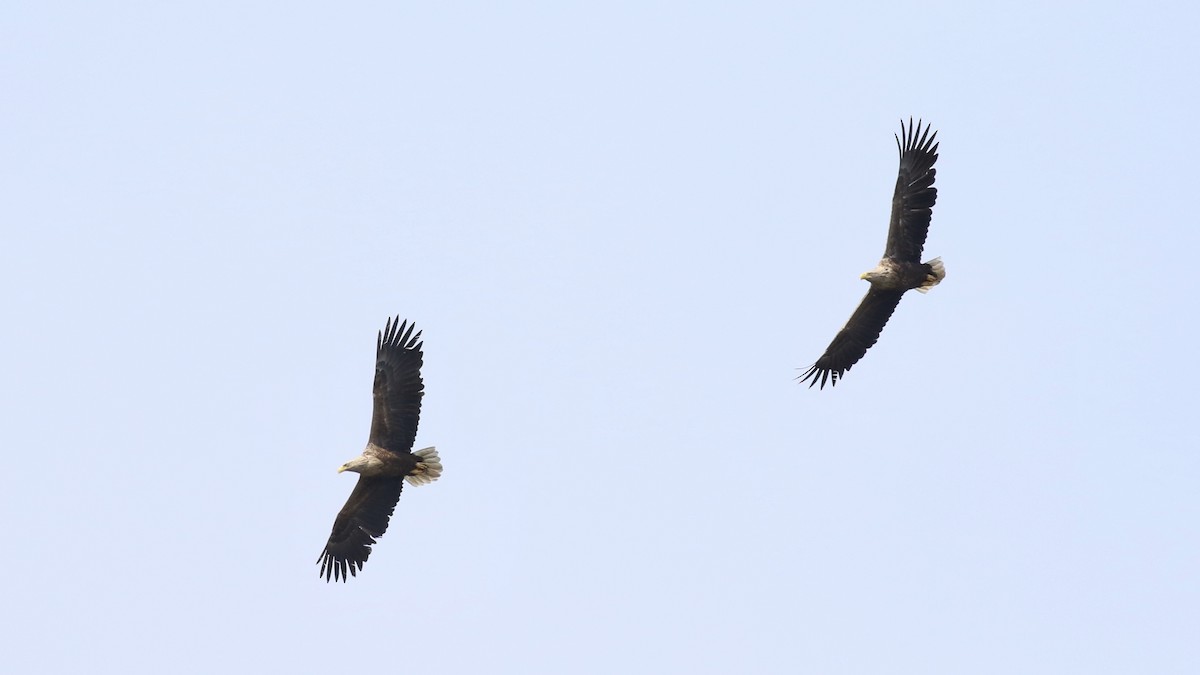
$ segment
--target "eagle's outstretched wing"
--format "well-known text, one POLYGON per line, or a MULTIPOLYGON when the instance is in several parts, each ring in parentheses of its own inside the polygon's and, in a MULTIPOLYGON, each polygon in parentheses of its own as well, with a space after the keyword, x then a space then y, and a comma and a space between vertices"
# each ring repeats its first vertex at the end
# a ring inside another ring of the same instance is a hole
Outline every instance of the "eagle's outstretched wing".
POLYGON ((321 575, 328 579, 344 581, 361 569, 371 553, 371 546, 386 532, 390 518, 398 501, 403 485, 403 478, 360 476, 355 488, 336 518, 330 537, 324 550, 318 560, 321 564, 321 575))
POLYGON ((798 379, 802 382, 811 380, 810 387, 819 383, 822 390, 828 380, 835 386, 845 372, 861 359, 869 348, 874 345, 903 295, 903 291, 882 291, 871 288, 843 328, 839 331, 822 356, 798 379))
POLYGON ((898 135, 896 139, 900 155, 899 171, 893 198, 893 205, 884 257, 911 263, 919 263, 931 220, 931 210, 936 201, 937 191, 933 186, 936 174, 933 166, 938 157, 937 153, 938 145, 935 141, 937 132, 930 134, 931 128, 927 124, 922 133, 920 120, 914 128, 911 117, 907 129, 901 120, 903 142, 898 135))
POLYGON ((423 361, 421 331, 414 332, 415 326, 397 318, 389 320, 377 338, 377 359, 373 389, 373 411, 369 442, 394 453, 406 453, 412 450, 417 431, 423 394, 423 382, 420 372, 423 361))

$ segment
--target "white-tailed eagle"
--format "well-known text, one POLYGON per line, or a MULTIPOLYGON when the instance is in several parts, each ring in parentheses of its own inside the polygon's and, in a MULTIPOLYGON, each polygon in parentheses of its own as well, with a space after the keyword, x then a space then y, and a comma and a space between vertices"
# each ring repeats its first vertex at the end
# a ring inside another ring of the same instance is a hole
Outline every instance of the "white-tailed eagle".
POLYGON ((414 333, 414 326, 397 318, 388 320, 377 340, 377 352, 373 391, 374 405, 369 439, 362 455, 342 465, 337 471, 358 472, 359 479, 348 500, 337 516, 329 539, 318 561, 321 565, 320 573, 327 580, 344 580, 360 571, 371 552, 371 547, 385 532, 406 480, 413 485, 426 484, 438 479, 442 472, 442 465, 435 448, 430 447, 411 453, 418 427, 423 391, 423 382, 420 372, 423 360, 421 332, 414 333))
POLYGON ((895 137, 900 154, 899 173, 895 188, 888 235, 883 257, 877 267, 861 275, 872 286, 844 327, 840 330, 821 357, 798 379, 802 382, 811 380, 809 387, 819 383, 822 389, 828 380, 834 386, 852 366, 856 364, 875 343, 905 292, 912 289, 925 293, 945 278, 945 270, 939 257, 923 264, 920 259, 930 224, 932 208, 936 202, 937 190, 933 187, 936 171, 933 167, 938 157, 936 135, 928 125, 921 132, 921 121, 914 127, 910 118, 908 127, 901 121, 901 135, 895 137))

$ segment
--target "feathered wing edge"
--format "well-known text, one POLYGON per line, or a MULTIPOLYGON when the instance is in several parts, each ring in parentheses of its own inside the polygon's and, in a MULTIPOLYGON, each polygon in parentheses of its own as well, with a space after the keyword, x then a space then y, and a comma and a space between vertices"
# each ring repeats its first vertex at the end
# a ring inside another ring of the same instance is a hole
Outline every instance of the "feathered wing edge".
POLYGON ((908 128, 901 119, 901 135, 895 136, 900 155, 897 180, 893 197, 893 204, 884 256, 918 264, 931 223, 932 207, 936 204, 937 189, 933 187, 936 176, 934 165, 938 157, 937 132, 932 130, 930 125, 925 125, 922 132, 922 120, 918 120, 915 127, 910 117, 908 128))
POLYGON ((421 331, 414 331, 416 324, 389 318, 377 339, 377 357, 373 391, 373 410, 369 442, 392 452, 403 453, 412 450, 418 428, 424 386, 420 371, 423 364, 421 331))
POLYGON ((809 387, 819 384, 822 390, 828 380, 834 387, 847 371, 863 357, 868 349, 875 344, 903 295, 903 291, 882 291, 872 288, 867 293, 843 328, 839 331, 822 356, 797 379, 802 383, 811 380, 809 387))
POLYGON ((321 564, 320 576, 324 576, 327 581, 346 581, 349 576, 356 576, 370 555, 372 546, 386 531, 404 485, 403 479, 399 477, 384 478, 360 476, 350 496, 336 518, 328 541, 317 562, 321 564))

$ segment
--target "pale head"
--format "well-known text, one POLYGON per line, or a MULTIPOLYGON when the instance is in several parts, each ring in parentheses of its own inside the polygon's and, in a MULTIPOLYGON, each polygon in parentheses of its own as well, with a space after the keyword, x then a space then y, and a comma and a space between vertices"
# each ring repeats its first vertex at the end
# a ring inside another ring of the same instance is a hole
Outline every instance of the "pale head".
POLYGON ((347 471, 361 473, 371 465, 370 458, 364 456, 359 456, 345 463, 338 468, 338 474, 347 471))
POLYGON ((866 280, 871 283, 873 287, 877 287, 883 289, 895 288, 899 282, 899 277, 897 269, 889 260, 885 258, 874 268, 860 275, 860 279, 866 280))

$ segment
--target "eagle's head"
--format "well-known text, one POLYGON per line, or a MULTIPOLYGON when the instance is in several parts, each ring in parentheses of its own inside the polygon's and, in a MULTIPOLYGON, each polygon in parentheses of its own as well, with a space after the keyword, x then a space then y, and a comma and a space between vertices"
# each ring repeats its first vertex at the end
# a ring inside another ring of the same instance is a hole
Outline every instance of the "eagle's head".
POLYGON ((898 274, 896 269, 885 259, 880 262, 876 267, 861 274, 860 279, 866 280, 871 283, 873 287, 890 288, 895 286, 898 281, 898 274))
POLYGON ((338 469, 338 474, 347 471, 362 473, 367 464, 367 457, 360 456, 342 465, 338 469))

